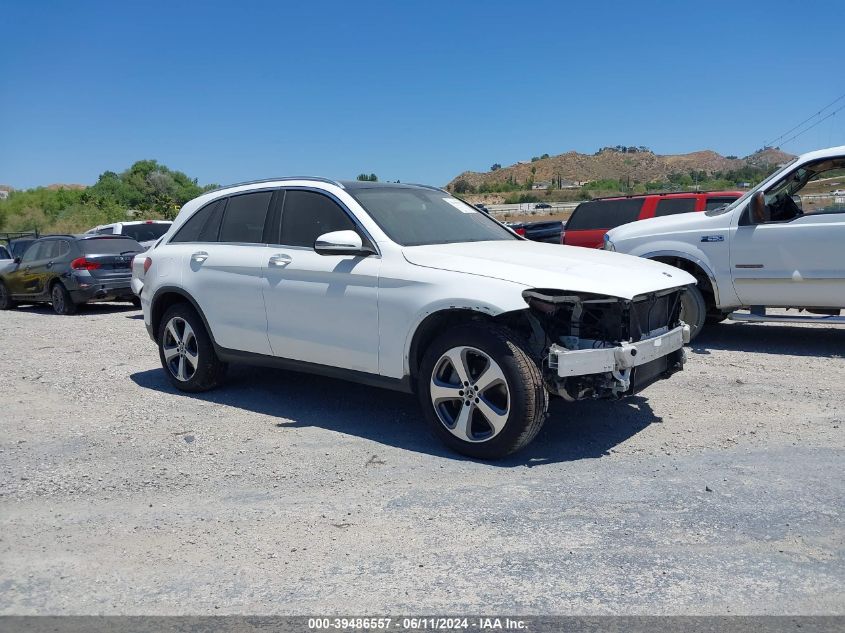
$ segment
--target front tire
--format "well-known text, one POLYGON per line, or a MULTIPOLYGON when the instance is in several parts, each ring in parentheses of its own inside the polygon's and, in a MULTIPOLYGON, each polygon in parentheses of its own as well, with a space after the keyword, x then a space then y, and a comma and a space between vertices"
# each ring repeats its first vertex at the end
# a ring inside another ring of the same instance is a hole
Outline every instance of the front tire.
POLYGON ((520 450, 530 443, 541 429, 547 415, 548 398, 538 366, 524 349, 518 338, 508 330, 484 324, 467 324, 454 327, 437 338, 427 349, 422 361, 418 377, 417 394, 431 432, 452 450, 471 457, 483 459, 499 459, 520 450))
POLYGON ((704 297, 698 288, 694 286, 689 286, 683 294, 681 300, 681 304, 680 319, 690 326, 690 341, 694 340, 703 328, 707 314, 707 306, 704 297))
POLYGON ((74 303, 68 291, 61 282, 56 282, 51 290, 51 300, 52 306, 55 312, 60 315, 74 315, 77 311, 77 304, 74 303))
POLYGON ((158 341, 161 363, 171 383, 179 390, 189 392, 202 392, 216 388, 223 380, 227 367, 217 356, 210 336, 197 312, 187 304, 177 304, 168 309, 161 321, 158 333, 158 341))
POLYGON ((16 302, 13 301, 9 292, 8 288, 3 281, 0 281, 0 310, 8 310, 12 309, 16 307, 16 302))

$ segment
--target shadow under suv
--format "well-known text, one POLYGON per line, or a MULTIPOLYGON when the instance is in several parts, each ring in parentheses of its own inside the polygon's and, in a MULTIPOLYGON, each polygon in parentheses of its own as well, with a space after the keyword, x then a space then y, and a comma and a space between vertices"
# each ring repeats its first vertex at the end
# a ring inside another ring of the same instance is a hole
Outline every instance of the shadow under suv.
POLYGON ((121 236, 91 235, 54 235, 35 240, 22 256, 15 259, 15 264, 0 273, 0 310, 13 308, 18 303, 33 303, 50 302, 57 314, 73 314, 79 304, 95 301, 124 301, 139 302, 130 289, 132 258, 144 250, 135 240, 121 236))

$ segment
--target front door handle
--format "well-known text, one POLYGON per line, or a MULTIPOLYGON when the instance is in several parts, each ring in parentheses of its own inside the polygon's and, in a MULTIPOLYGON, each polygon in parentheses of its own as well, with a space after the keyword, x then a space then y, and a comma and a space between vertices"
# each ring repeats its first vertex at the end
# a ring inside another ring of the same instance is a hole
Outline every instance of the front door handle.
POLYGON ((199 263, 202 263, 208 259, 208 253, 203 251, 192 253, 191 257, 191 261, 199 263))
POLYGON ((267 264, 271 267, 284 267, 292 262, 292 256, 285 254, 276 254, 271 256, 267 264))

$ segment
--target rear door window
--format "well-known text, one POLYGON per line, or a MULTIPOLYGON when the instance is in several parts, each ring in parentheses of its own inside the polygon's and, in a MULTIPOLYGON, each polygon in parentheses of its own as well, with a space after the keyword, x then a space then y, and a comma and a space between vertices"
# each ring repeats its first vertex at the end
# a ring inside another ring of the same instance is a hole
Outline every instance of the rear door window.
POLYGON ((609 229, 638 220, 644 202, 644 198, 629 198, 627 199, 598 200, 581 203, 574 211, 566 226, 566 230, 594 230, 609 229))
POLYGON ((313 248, 317 237, 328 232, 344 230, 356 230, 355 224, 340 206, 327 196, 312 191, 296 190, 288 190, 285 195, 281 225, 280 244, 313 248))
POLYGON ((655 217, 661 217, 671 215, 691 212, 695 212, 696 200, 693 196, 688 198, 663 198, 659 200, 655 212, 655 217))
POLYGON ((263 236, 265 223, 270 203, 273 194, 270 190, 233 196, 228 199, 220 229, 219 242, 242 243, 263 243, 263 236))

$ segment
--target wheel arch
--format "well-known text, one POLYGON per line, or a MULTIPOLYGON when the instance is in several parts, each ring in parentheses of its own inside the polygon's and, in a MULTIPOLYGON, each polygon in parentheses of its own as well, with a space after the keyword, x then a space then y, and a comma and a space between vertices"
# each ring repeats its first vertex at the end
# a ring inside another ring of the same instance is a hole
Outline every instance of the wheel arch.
POLYGON ((695 277, 699 289, 704 296, 709 308, 714 308, 719 305, 719 290, 715 275, 706 262, 698 258, 692 257, 685 253, 673 251, 658 251, 644 254, 641 257, 667 264, 685 271, 695 277))
POLYGON ((461 324, 475 322, 493 322, 495 316, 489 312, 470 307, 449 307, 436 310, 423 317, 414 329, 407 347, 406 358, 406 374, 410 376, 412 386, 414 386, 425 351, 438 335, 447 329, 461 324))
MULTIPOLYGON (((433 310, 420 319, 410 336, 405 355, 405 374, 411 377, 411 385, 416 385, 416 380, 425 352, 437 336, 450 328, 467 323, 496 323, 508 328, 516 329, 519 324, 523 324, 519 317, 527 312, 528 308, 506 311, 491 310, 485 306, 450 306, 433 310)), ((527 328, 527 320, 523 323, 527 328)))
POLYGON ((187 303, 195 310, 200 317, 207 332, 216 348, 216 342, 212 331, 204 313, 195 299, 186 291, 182 288, 175 286, 163 286, 156 291, 150 303, 150 325, 156 342, 158 342, 158 333, 162 318, 169 308, 180 303, 187 303))

